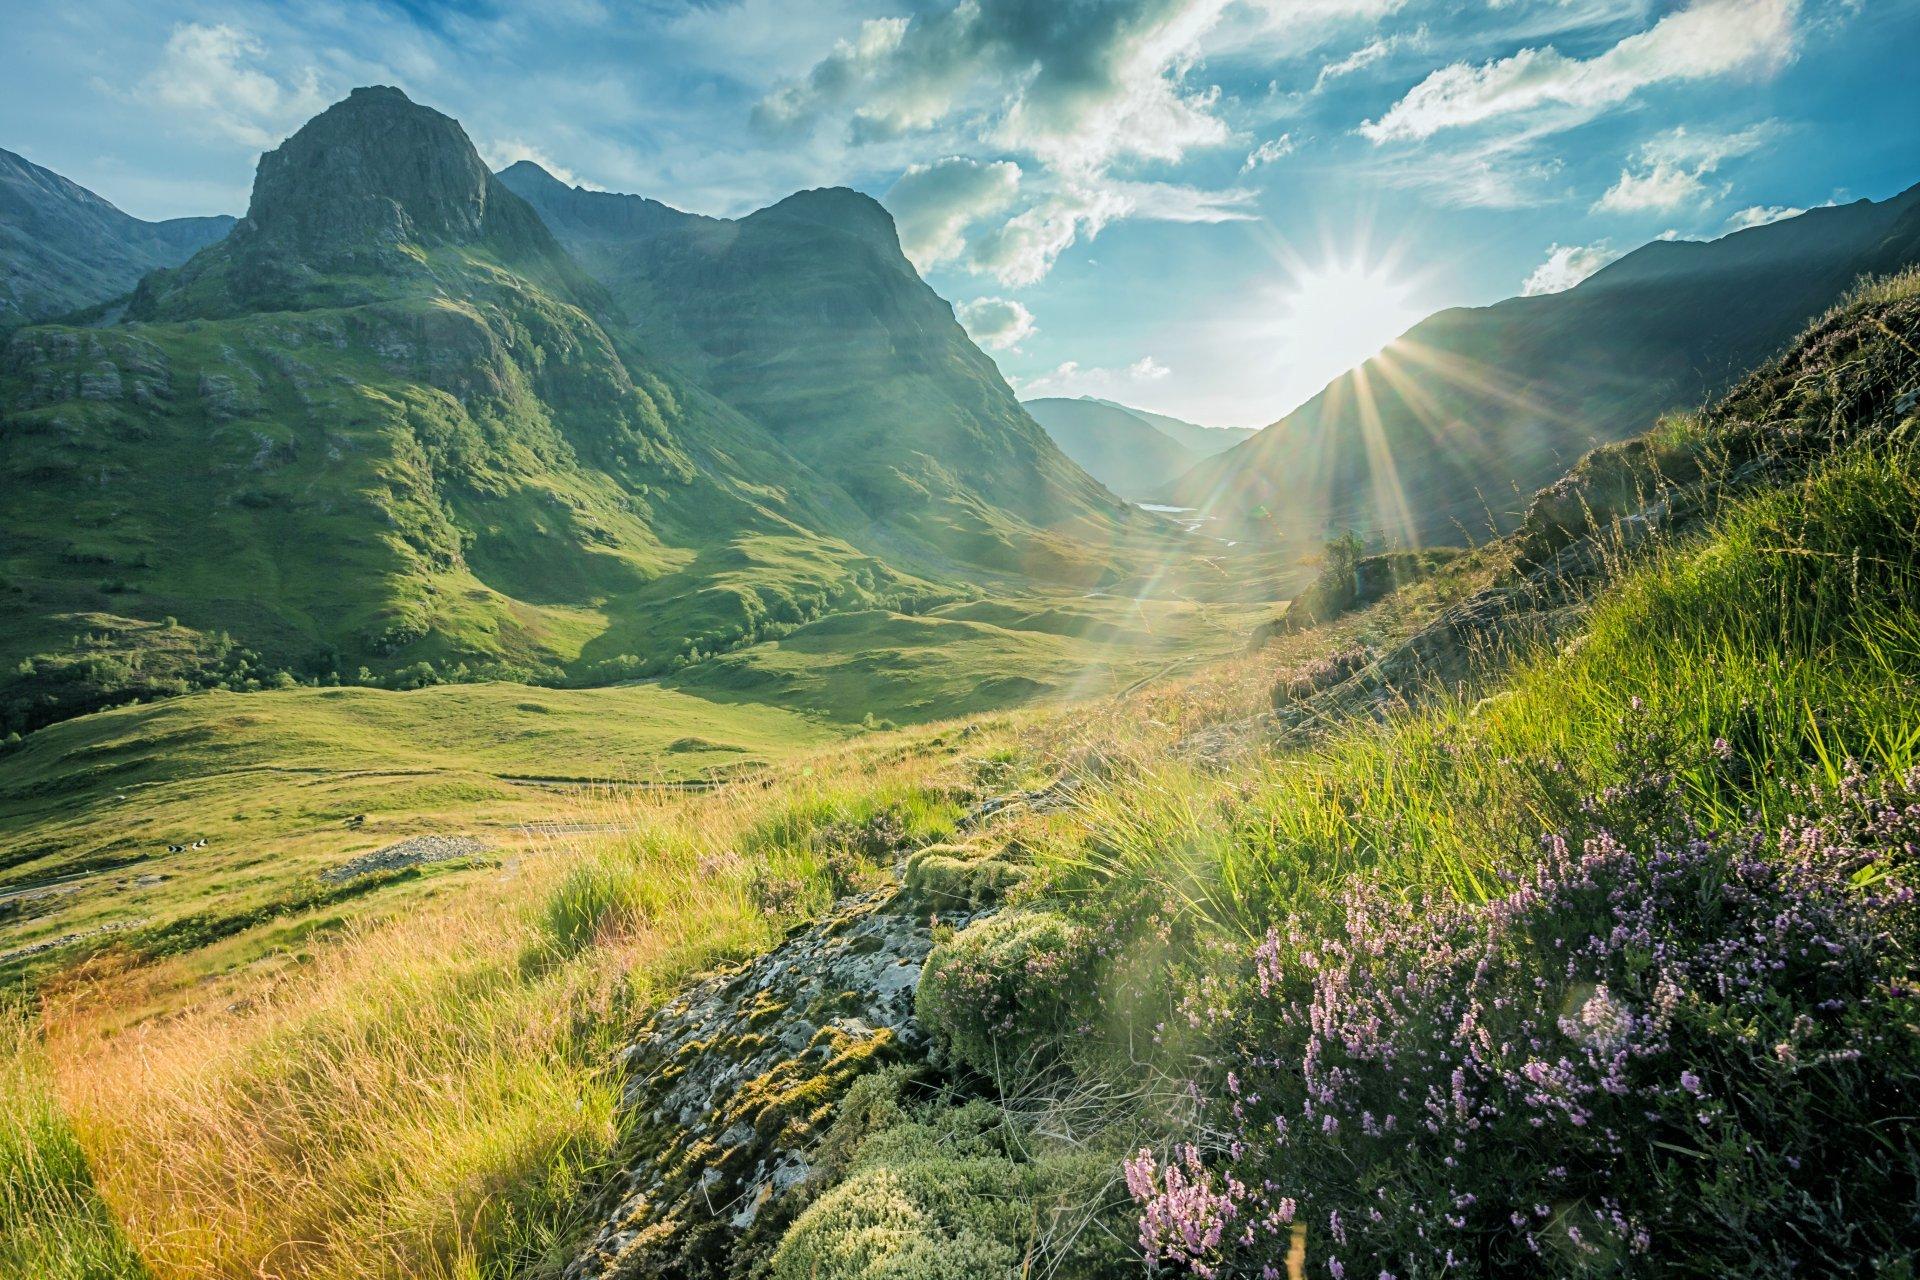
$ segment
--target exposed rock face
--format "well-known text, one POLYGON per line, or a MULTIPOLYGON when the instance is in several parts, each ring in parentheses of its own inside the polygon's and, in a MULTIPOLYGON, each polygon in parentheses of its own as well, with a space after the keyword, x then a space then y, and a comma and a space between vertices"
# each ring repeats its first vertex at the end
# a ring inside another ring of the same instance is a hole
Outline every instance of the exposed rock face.
MULTIPOLYGON (((770 954, 705 979, 653 1016, 621 1060, 629 1075, 623 1104, 638 1122, 631 1149, 640 1156, 610 1191, 607 1218, 566 1273, 570 1280, 651 1280, 655 1277, 715 1277, 745 1273, 744 1261, 771 1247, 801 1205, 794 1190, 809 1172, 809 1152, 852 1081, 882 1064, 925 1052, 925 1038, 914 1017, 914 996, 932 941, 930 905, 918 895, 888 889, 848 900, 823 922, 799 930, 770 954)), ((963 926, 977 915, 942 915, 943 922, 963 926)))
POLYGON ((197 257, 182 270, 145 279, 129 308, 132 318, 153 320, 364 303, 390 295, 396 282, 432 282, 420 252, 446 246, 484 245, 506 261, 537 268, 545 282, 566 294, 592 289, 531 208, 489 172, 457 120, 411 101, 399 89, 379 86, 355 89, 261 158, 248 213, 214 251, 197 257))
POLYGON ((278 148, 262 156, 243 233, 313 260, 369 243, 462 244, 491 240, 536 248, 547 235, 531 210, 493 178, 456 120, 411 101, 398 88, 362 87, 312 120, 278 148))

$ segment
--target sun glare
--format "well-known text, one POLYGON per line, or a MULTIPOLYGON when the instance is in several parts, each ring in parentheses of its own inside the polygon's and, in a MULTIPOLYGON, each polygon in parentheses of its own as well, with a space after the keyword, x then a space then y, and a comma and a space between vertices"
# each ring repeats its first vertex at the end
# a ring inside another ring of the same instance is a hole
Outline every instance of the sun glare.
POLYGON ((1420 317, 1409 297, 1407 284, 1386 268, 1356 261, 1347 263, 1331 262, 1297 273, 1287 294, 1283 335, 1286 345, 1283 355, 1305 380, 1318 386, 1376 354, 1420 317))

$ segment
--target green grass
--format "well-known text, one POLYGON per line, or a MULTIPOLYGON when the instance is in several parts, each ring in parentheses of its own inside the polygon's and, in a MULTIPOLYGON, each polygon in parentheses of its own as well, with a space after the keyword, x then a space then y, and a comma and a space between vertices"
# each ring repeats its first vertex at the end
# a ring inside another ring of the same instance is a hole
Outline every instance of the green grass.
MULTIPOLYGON (((302 925, 339 915, 339 895, 324 891, 318 874, 361 853, 419 834, 472 834, 497 846, 493 859, 434 868, 351 898, 349 912, 396 911, 453 883, 500 876, 500 862, 528 855, 550 842, 522 828, 577 819, 581 793, 599 784, 672 783, 754 768, 845 735, 848 729, 765 706, 715 703, 652 684, 577 691, 488 683, 397 692, 351 688, 203 694, 101 713, 40 730, 0 765, 0 894, 51 888, 51 896, 20 901, 5 930, 8 949, 112 924, 137 930, 83 939, 79 951, 218 920, 221 947, 194 958, 200 973, 305 946, 302 925), (172 855, 166 846, 200 840, 208 847, 172 855)), ((29 971, 43 971, 73 960, 72 948, 26 962, 29 971)))
POLYGON ((0 1009, 0 1275, 38 1280, 144 1280, 146 1269, 98 1193, 88 1158, 49 1082, 46 1065, 21 1009, 0 1009))

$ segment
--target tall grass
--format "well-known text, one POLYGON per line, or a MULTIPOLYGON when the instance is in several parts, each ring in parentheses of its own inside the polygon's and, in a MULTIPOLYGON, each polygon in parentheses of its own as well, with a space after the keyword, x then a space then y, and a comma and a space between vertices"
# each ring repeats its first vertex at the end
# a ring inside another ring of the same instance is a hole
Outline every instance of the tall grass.
POLYGON ((509 870, 493 894, 476 892, 412 919, 362 929, 297 973, 229 1008, 207 1008, 111 1034, 114 994, 78 983, 46 1001, 37 1036, 6 1046, 10 1108, 0 1162, 7 1175, 9 1275, 135 1276, 137 1252, 155 1277, 478 1278, 558 1274, 580 1225, 594 1176, 616 1142, 614 1053, 642 1010, 697 969, 769 946, 796 918, 832 899, 836 834, 889 812, 935 835, 954 814, 935 794, 938 753, 913 753, 882 763, 851 750, 818 767, 689 799, 609 791, 583 817, 618 829, 579 848, 558 846, 509 870))
POLYGON ((142 1263, 98 1195, 88 1157, 52 1089, 48 1066, 22 1010, 0 1008, 0 1277, 41 1280, 129 1280, 146 1275, 142 1263))
POLYGON ((1474 900, 1501 883, 1500 875, 1528 859, 1541 832, 1578 826, 1583 798, 1623 779, 1622 713, 1637 699, 1670 736, 1694 813, 1708 823, 1727 823, 1749 809, 1775 820, 1797 804, 1794 785, 1815 779, 1836 783, 1849 756, 1895 771, 1920 762, 1920 465, 1911 446, 1852 451, 1819 468, 1803 485, 1738 503, 1704 533, 1671 541, 1639 560, 1595 610, 1577 644, 1527 654, 1493 698, 1447 700, 1349 726, 1313 748, 1252 758, 1228 776, 1206 773, 1148 743, 1131 769, 1085 793, 1071 833, 1048 846, 1056 890, 1094 902, 1139 891, 1170 899, 1233 936, 1256 937, 1278 916, 1324 912, 1356 871, 1411 892, 1440 888, 1474 900), (1716 739, 1726 743, 1733 761, 1710 770, 1699 765, 1716 739))

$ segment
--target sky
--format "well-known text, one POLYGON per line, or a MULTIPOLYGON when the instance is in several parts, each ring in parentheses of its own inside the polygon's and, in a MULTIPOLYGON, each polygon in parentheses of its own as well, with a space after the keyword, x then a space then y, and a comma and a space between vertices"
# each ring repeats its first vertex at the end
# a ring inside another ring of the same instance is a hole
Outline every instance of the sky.
POLYGON ((0 144, 75 180, 141 218, 244 211, 256 157, 355 85, 390 84, 460 120, 491 164, 533 159, 567 182, 651 196, 690 211, 736 217, 801 188, 847 184, 879 198, 895 215, 906 251, 1023 395, 1099 395, 1211 425, 1258 426, 1276 419, 1430 311, 1561 289, 1655 237, 1709 238, 1829 202, 1887 198, 1920 181, 1920 0, 551 0, 535 5, 415 0, 189 3, 171 0, 0 1, 0 144))

